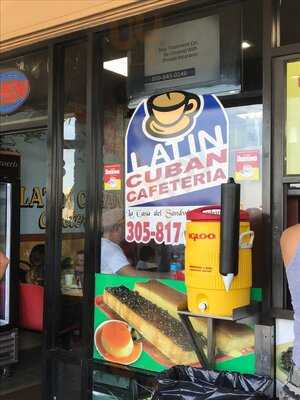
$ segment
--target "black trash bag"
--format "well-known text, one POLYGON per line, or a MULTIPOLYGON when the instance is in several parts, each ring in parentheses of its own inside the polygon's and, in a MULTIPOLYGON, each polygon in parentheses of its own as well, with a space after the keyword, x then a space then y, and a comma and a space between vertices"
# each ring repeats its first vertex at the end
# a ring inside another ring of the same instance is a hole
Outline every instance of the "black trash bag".
POLYGON ((269 398, 263 393, 268 389, 272 382, 271 378, 263 376, 226 372, 221 372, 199 368, 195 368, 184 366, 176 366, 158 376, 157 388, 153 395, 152 400, 205 400, 216 399, 220 400, 239 399, 247 400, 260 399, 260 400, 269 398))

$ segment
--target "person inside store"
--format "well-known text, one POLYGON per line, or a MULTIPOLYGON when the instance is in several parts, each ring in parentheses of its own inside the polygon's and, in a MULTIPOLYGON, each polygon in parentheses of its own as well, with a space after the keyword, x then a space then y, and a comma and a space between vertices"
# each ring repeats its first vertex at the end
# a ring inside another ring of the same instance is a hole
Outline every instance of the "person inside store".
POLYGON ((85 251, 81 250, 76 253, 75 262, 74 272, 75 276, 76 283, 78 287, 83 287, 84 266, 84 252, 85 251))
POLYGON ((59 299, 60 303, 60 316, 59 325, 60 331, 59 338, 61 346, 66 350, 70 350, 75 345, 80 343, 80 339, 82 327, 82 300, 81 296, 73 296, 69 294, 65 295, 63 290, 73 289, 80 287, 76 279, 76 271, 81 270, 83 275, 84 254, 83 251, 78 251, 74 260, 71 256, 64 257, 61 261, 61 295, 59 299))
POLYGON ((44 282, 44 278, 45 258, 45 245, 43 244, 36 244, 32 249, 29 256, 30 268, 30 269, 27 274, 26 279, 27 283, 43 286, 44 282))
POLYGON ((144 245, 140 250, 139 256, 139 260, 136 267, 138 271, 139 270, 150 271, 157 270, 158 266, 155 262, 155 252, 154 248, 148 245, 144 245))
POLYGON ((19 276, 19 282, 22 283, 27 283, 27 275, 31 268, 30 263, 24 260, 20 260, 19 264, 19 268, 18 272, 19 276))
POLYGON ((296 399, 300 399, 300 224, 297 224, 288 228, 283 232, 280 240, 281 250, 286 272, 294 313, 294 336, 293 359, 293 364, 289 374, 287 384, 284 386, 283 391, 289 398, 296 399))
POLYGON ((138 259, 138 247, 137 243, 133 242, 127 242, 125 238, 121 241, 120 246, 124 253, 130 265, 135 267, 137 265, 138 259))
POLYGON ((74 263, 72 258, 70 257, 64 257, 61 262, 61 286, 72 286, 74 282, 74 263))
POLYGON ((138 270, 130 264, 123 251, 120 244, 124 238, 124 218, 122 209, 116 207, 115 209, 105 210, 102 215, 102 227, 101 250, 101 273, 112 274, 117 274, 131 276, 150 276, 153 278, 169 277, 169 273, 164 273, 148 271, 142 271, 138 270))
POLYGON ((6 269, 9 263, 9 260, 4 253, 0 250, 0 281, 1 281, 6 271, 6 269))

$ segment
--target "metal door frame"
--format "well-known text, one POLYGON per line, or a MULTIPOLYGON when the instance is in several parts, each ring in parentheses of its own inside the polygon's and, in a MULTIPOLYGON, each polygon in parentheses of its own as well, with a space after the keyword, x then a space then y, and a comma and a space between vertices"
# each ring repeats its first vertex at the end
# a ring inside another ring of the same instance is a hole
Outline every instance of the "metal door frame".
POLYGON ((293 54, 274 57, 272 61, 272 85, 273 89, 272 96, 272 131, 273 141, 272 152, 273 156, 272 181, 273 192, 272 199, 272 209, 273 213, 272 224, 272 256, 273 274, 272 278, 273 282, 273 297, 272 302, 275 309, 287 309, 287 284, 285 272, 283 265, 279 243, 280 239, 281 233, 286 227, 288 186, 292 183, 300 183, 300 175, 285 175, 285 156, 286 152, 285 143, 286 98, 287 99, 286 83, 287 79, 286 74, 286 66, 288 62, 295 60, 300 60, 300 45, 294 47, 294 51, 299 53, 291 53, 293 54))

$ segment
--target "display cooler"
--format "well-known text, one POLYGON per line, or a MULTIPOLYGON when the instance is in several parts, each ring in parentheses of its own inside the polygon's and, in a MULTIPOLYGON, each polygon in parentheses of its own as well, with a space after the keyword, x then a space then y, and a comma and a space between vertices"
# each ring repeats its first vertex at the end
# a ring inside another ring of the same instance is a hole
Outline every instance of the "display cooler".
POLYGON ((18 290, 19 243, 20 209, 19 205, 20 187, 20 156, 15 153, 1 151, 0 154, 0 249, 10 260, 8 267, 4 276, 0 283, 0 367, 4 372, 8 370, 11 364, 17 361, 17 330, 18 290))

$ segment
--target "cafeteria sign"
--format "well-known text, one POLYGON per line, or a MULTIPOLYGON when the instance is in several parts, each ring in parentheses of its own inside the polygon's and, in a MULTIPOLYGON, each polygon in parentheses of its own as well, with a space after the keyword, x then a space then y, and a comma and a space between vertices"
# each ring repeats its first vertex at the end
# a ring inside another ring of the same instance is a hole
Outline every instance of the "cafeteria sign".
POLYGON ((153 239, 158 243, 175 244, 184 243, 184 234, 185 218, 187 211, 200 206, 220 203, 220 184, 227 181, 228 173, 228 120, 225 110, 215 95, 198 96, 192 93, 183 91, 172 91, 154 96, 140 103, 131 119, 126 133, 125 150, 126 165, 125 182, 126 224, 126 240, 145 243, 153 239))

